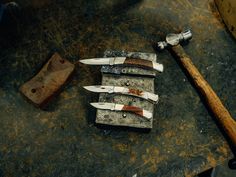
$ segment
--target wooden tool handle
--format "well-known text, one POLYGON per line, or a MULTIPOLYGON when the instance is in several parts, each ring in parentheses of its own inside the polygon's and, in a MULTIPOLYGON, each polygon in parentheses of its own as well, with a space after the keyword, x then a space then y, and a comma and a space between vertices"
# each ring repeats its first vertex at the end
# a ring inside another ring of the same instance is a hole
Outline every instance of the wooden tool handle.
POLYGON ((220 124, 224 130, 227 135, 230 139, 235 147, 236 147, 236 123, 234 119, 233 119, 228 111, 224 106, 219 98, 216 94, 211 87, 203 77, 198 70, 194 65, 191 60, 189 56, 187 56, 182 47, 182 46, 178 45, 176 46, 175 46, 170 49, 171 51, 181 63, 188 73, 193 80, 197 88, 201 93, 204 97, 209 107, 214 114, 220 124))

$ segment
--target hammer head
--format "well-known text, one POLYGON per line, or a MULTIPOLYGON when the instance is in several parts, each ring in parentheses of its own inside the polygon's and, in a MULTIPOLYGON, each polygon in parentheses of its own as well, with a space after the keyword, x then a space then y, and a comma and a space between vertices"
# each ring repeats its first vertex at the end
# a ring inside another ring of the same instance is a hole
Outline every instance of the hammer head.
POLYGON ((158 49, 161 50, 162 50, 169 46, 174 46, 180 44, 181 42, 190 40, 192 38, 192 34, 191 30, 188 30, 184 31, 178 34, 172 34, 174 33, 169 34, 166 36, 166 40, 164 41, 158 42, 157 45, 158 49))

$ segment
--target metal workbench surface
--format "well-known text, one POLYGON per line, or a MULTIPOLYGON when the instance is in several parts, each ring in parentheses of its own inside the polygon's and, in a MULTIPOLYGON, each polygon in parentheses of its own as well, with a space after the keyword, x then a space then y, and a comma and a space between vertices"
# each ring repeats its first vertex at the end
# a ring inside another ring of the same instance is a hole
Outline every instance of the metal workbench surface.
POLYGON ((0 62, 0 176, 80 176, 87 177, 132 176, 136 174, 140 176, 193 176, 232 157, 232 153, 212 117, 207 110, 198 94, 174 59, 166 52, 158 53, 157 61, 164 64, 165 72, 157 75, 155 81, 155 88, 160 97, 160 102, 155 107, 153 129, 149 132, 138 131, 140 130, 100 127, 95 124, 96 110, 90 107, 89 103, 98 101, 98 95, 85 91, 81 86, 101 83, 100 68, 80 64, 71 82, 64 88, 62 93, 50 104, 46 111, 38 109, 27 102, 20 94, 18 90, 21 85, 37 73, 53 52, 57 51, 64 57, 73 62, 79 59, 94 57, 101 57, 106 49, 145 52, 154 52, 149 40, 159 40, 170 32, 176 32, 189 26, 193 32, 193 40, 185 48, 186 52, 192 57, 194 63, 222 100, 233 116, 236 117, 236 94, 235 90, 236 80, 236 42, 226 30, 212 0, 79 0, 71 0, 67 1, 57 0, 20 0, 24 20, 18 23, 18 35, 7 40, 5 35, 1 37, 0 62))

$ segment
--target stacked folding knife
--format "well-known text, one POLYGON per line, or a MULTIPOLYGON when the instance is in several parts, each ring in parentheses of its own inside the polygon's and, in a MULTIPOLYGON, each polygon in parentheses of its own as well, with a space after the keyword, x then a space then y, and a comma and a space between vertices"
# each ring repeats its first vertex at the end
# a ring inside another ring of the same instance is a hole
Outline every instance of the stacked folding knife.
MULTIPOLYGON (((163 72, 163 65, 156 62, 138 58, 120 57, 110 57, 106 58, 96 58, 80 60, 80 62, 85 64, 92 65, 102 65, 102 66, 106 65, 110 66, 117 65, 126 67, 127 66, 132 67, 136 67, 141 68, 147 70, 153 70, 161 72, 163 72)), ((144 90, 140 90, 126 87, 115 86, 105 85, 98 85, 96 86, 85 86, 84 88, 92 92, 101 93, 115 94, 119 94, 137 97, 147 100, 153 103, 157 103, 159 98, 156 94, 148 92, 144 90)), ((143 118, 148 121, 152 119, 153 115, 152 113, 146 110, 139 107, 127 105, 112 103, 102 102, 98 102, 96 103, 91 103, 92 106, 98 109, 108 110, 115 111, 123 111, 132 113, 137 115, 143 118)))

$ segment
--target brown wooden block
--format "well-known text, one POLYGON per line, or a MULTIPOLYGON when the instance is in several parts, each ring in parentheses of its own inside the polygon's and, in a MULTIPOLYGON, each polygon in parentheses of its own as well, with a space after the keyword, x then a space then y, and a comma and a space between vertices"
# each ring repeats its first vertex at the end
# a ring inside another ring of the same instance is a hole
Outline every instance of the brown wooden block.
POLYGON ((41 108, 42 108, 47 105, 48 102, 59 92, 62 87, 70 77, 75 69, 75 65, 64 59, 60 57, 59 53, 55 53, 43 67, 37 75, 27 82, 20 87, 20 92, 29 100, 35 105, 41 108))

